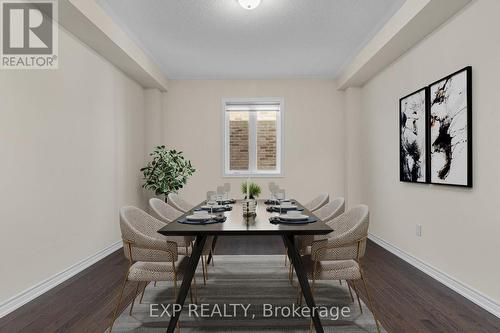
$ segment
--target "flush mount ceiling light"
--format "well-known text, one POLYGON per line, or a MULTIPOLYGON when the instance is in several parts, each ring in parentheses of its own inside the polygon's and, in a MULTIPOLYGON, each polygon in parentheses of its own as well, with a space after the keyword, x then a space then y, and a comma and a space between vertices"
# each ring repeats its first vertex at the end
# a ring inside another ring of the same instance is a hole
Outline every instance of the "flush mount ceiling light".
POLYGON ((252 10, 259 6, 261 2, 261 0, 238 0, 239 3, 243 8, 248 10, 252 10))

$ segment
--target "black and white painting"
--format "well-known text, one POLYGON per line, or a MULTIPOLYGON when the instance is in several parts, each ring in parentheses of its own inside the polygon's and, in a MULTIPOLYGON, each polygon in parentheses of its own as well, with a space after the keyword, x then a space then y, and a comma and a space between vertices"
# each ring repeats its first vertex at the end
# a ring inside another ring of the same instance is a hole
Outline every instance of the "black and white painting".
POLYGON ((423 183, 427 182, 427 151, 426 147, 427 139, 427 89, 424 88, 400 99, 400 180, 406 182, 418 182, 423 183))
POLYGON ((430 98, 430 163, 431 183, 472 187, 471 113, 471 67, 467 67, 434 83, 429 86, 430 98))

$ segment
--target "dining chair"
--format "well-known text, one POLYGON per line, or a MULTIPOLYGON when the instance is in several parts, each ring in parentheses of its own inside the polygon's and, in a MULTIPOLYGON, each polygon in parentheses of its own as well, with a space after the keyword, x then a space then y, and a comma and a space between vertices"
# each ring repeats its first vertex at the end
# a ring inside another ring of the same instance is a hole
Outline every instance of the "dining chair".
MULTIPOLYGON (((166 224, 168 224, 174 221, 182 215, 184 214, 180 211, 161 200, 157 198, 151 198, 149 201, 149 206, 151 210, 153 216, 166 224)), ((176 242, 181 252, 186 251, 180 254, 188 255, 194 238, 193 236, 170 236, 169 240, 176 242)))
MULTIPOLYGON (((337 197, 332 200, 319 209, 314 212, 317 217, 328 224, 328 222, 345 212, 345 200, 341 197, 337 197)), ((301 236, 297 236, 296 239, 298 249, 300 254, 306 254, 314 239, 314 235, 305 235, 301 236)), ((290 283, 293 283, 293 267, 290 265, 288 273, 289 277, 290 283)))
MULTIPOLYGON (((184 214, 158 198, 151 198, 149 201, 149 205, 156 218, 168 225, 184 214)), ((168 239, 177 243, 180 252, 185 255, 189 255, 195 238, 192 236, 169 236, 168 239)), ((212 247, 213 237, 208 237, 202 253, 202 267, 204 283, 205 285, 208 278, 208 270, 207 259, 212 247)))
POLYGON ((329 200, 329 194, 327 193, 321 193, 321 194, 312 199, 311 201, 305 204, 304 203, 304 207, 308 209, 309 211, 313 212, 317 210, 327 204, 329 200))
MULTIPOLYGON (((342 197, 336 197, 331 201, 326 204, 322 207, 314 212, 312 213, 315 215, 321 220, 328 224, 333 219, 344 213, 345 209, 345 199, 342 197)), ((312 244, 314 237, 313 235, 306 235, 297 237, 299 251, 304 254, 308 247, 312 244)))
POLYGON ((170 204, 176 209, 182 212, 183 213, 185 213, 191 210, 191 209, 195 206, 181 198, 177 193, 169 193, 168 196, 168 203, 170 204))
MULTIPOLYGON (((380 328, 370 294, 366 283, 366 279, 361 266, 361 260, 365 254, 369 223, 369 208, 365 205, 358 205, 353 207, 343 214, 331 221, 330 225, 334 226, 334 231, 326 236, 317 236, 311 246, 311 252, 301 257, 309 278, 312 282, 311 292, 314 294, 316 280, 346 280, 351 283, 356 294, 361 313, 362 308, 357 287, 355 282, 361 280, 364 288, 369 305, 370 310, 372 311, 378 332, 380 333, 380 328)), ((302 294, 300 291, 300 299, 299 303, 301 303, 302 294)), ((349 291, 352 299, 352 294, 349 287, 349 291)))
MULTIPOLYGON (((119 310, 124 290, 128 282, 136 282, 136 287, 129 313, 131 316, 135 300, 138 295, 140 283, 145 282, 144 289, 150 282, 163 281, 173 281, 174 287, 174 303, 177 296, 177 281, 181 281, 188 264, 189 257, 184 255, 179 255, 177 249, 176 243, 157 233, 157 231, 165 224, 138 208, 131 206, 127 206, 120 209, 120 227, 122 236, 124 253, 129 263, 118 298, 116 306, 111 320, 109 332, 111 332, 119 310)), ((193 278, 193 284, 190 290, 191 302, 193 302, 192 288, 196 298, 196 282, 193 278)))

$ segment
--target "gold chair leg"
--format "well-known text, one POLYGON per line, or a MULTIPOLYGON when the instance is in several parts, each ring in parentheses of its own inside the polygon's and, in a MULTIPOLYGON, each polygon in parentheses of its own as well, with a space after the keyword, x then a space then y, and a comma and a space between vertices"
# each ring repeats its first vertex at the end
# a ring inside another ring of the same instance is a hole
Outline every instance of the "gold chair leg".
POLYGON ((109 328, 109 333, 111 333, 115 320, 117 315, 122 298, 125 287, 127 282, 127 278, 128 272, 127 272, 124 279, 119 295, 118 299, 117 304, 113 313, 111 321, 109 328))
POLYGON ((206 280, 208 280, 208 266, 209 268, 208 260, 208 256, 205 256, 205 264, 206 276, 206 280))
MULTIPOLYGON (((315 278, 313 278, 311 289, 311 293, 313 298, 314 298, 315 284, 315 278)), ((310 319, 309 332, 312 333, 313 331, 313 322, 311 317, 310 319)))
POLYGON ((205 268, 205 262, 203 258, 203 255, 201 259, 202 265, 202 272, 204 285, 206 285, 206 281, 205 268))
POLYGON ((361 279, 363 283, 366 294, 370 307, 370 309, 374 318, 376 324, 377 330, 378 333, 380 333, 380 329, 378 321, 376 316, 375 311, 370 294, 368 290, 367 285, 362 272, 360 268, 361 275, 361 279))
POLYGON ((174 303, 176 302, 177 298, 177 280, 175 276, 174 278, 174 282, 173 280, 174 286, 174 303))
POLYGON ((350 296, 351 302, 354 302, 354 300, 351 288, 349 282, 350 281, 346 281, 348 288, 350 296))
POLYGON ((131 305, 129 313, 129 315, 132 315, 132 313, 135 301, 138 295, 138 293, 140 282, 137 282, 137 284, 133 299, 131 305))
POLYGON ((360 312, 363 313, 363 311, 359 295, 359 293, 356 286, 355 282, 357 281, 353 280, 352 281, 352 288, 353 288, 355 293, 357 297, 358 304, 360 309, 360 312))
POLYGON ((146 287, 148 286, 150 282, 145 282, 145 285, 142 291, 139 303, 142 304, 143 299, 146 287))

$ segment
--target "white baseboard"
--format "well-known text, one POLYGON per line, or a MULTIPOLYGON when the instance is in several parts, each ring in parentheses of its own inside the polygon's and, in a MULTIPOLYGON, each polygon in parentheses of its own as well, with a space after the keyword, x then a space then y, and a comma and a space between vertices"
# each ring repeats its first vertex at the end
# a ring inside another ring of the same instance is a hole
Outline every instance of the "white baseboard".
POLYGON ((500 318, 500 304, 496 301, 467 285, 459 281, 447 274, 417 258, 403 250, 389 243, 376 235, 369 233, 369 239, 410 264, 443 284, 454 291, 496 316, 500 318))
POLYGON ((10 298, 0 303, 0 318, 1 318, 25 304, 46 292, 97 262, 114 252, 122 247, 122 241, 120 240, 108 246, 107 247, 91 256, 80 261, 61 272, 58 273, 10 298))

